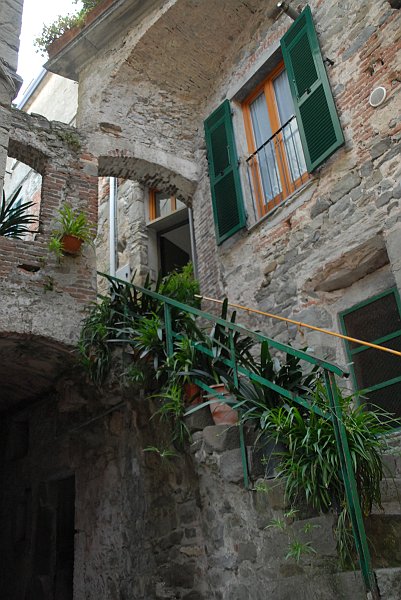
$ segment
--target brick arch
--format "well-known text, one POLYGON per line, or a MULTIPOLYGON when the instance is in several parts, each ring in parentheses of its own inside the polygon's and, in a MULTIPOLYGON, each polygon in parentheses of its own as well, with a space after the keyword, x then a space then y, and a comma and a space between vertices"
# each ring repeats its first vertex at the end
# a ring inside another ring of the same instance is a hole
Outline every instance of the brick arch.
POLYGON ((32 145, 21 140, 10 138, 8 149, 8 156, 26 164, 43 176, 45 172, 46 165, 49 157, 45 155, 44 152, 32 145))

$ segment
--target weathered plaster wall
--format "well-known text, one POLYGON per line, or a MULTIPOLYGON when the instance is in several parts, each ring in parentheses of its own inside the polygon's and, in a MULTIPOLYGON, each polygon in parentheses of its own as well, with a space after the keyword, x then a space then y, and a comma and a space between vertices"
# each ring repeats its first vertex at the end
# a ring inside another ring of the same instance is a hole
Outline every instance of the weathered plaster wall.
POLYGON ((78 103, 78 83, 73 81, 52 73, 47 72, 38 88, 22 108, 25 112, 39 114, 44 116, 49 120, 59 121, 68 124, 74 124, 78 103))

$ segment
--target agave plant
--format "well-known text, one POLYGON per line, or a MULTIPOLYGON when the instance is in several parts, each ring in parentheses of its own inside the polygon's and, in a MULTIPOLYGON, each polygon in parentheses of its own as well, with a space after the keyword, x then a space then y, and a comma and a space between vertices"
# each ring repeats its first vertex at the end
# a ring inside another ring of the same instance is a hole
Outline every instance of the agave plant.
POLYGON ((23 186, 20 186, 14 193, 8 202, 3 189, 2 201, 0 208, 0 235, 15 238, 22 239, 26 233, 30 233, 29 225, 30 225, 38 220, 36 216, 27 212, 34 204, 34 202, 24 202, 14 207, 23 186))

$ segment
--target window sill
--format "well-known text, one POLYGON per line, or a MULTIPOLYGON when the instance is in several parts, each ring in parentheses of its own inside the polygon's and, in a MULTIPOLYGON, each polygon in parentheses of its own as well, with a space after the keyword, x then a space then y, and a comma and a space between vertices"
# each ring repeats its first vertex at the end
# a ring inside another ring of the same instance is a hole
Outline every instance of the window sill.
POLYGON ((247 228, 247 233, 250 234, 268 220, 269 227, 274 227, 287 218, 297 209, 308 200, 312 197, 312 195, 315 190, 317 182, 317 178, 311 178, 303 186, 299 188, 290 195, 279 205, 275 207, 260 218, 253 224, 247 228))

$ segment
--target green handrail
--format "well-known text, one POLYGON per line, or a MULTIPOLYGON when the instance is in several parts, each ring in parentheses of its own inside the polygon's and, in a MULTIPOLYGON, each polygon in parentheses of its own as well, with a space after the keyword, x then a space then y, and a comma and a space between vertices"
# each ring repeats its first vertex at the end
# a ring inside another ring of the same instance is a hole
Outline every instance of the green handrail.
MULTIPOLYGON (((238 385, 238 375, 241 374, 277 392, 281 395, 330 420, 333 424, 344 484, 348 509, 350 516, 354 538, 365 588, 371 593, 372 600, 379 600, 380 596, 373 570, 356 482, 354 469, 335 380, 335 376, 347 377, 349 373, 337 365, 290 346, 248 329, 243 326, 226 320, 158 293, 111 276, 99 273, 108 279, 132 288, 160 302, 164 308, 166 345, 167 356, 171 356, 174 351, 174 339, 179 339, 181 334, 174 332, 171 316, 171 308, 175 308, 203 319, 222 326, 230 331, 230 359, 219 359, 233 369, 234 384, 238 385), (265 342, 272 347, 323 369, 324 379, 331 412, 325 413, 300 396, 246 369, 237 363, 233 338, 233 332, 238 332, 252 338, 261 343, 265 342)), ((249 488, 249 477, 243 429, 240 425, 240 440, 245 488, 249 488)), ((195 379, 200 387, 221 401, 227 402, 227 398, 217 393, 203 382, 195 379)), ((197 351, 210 355, 210 350, 197 342, 194 346, 197 351)), ((187 411, 187 416, 198 409, 194 408, 187 411)), ((211 400, 203 404, 210 404, 216 401, 211 400)))

